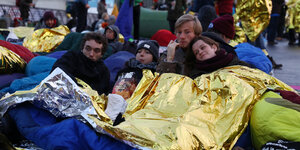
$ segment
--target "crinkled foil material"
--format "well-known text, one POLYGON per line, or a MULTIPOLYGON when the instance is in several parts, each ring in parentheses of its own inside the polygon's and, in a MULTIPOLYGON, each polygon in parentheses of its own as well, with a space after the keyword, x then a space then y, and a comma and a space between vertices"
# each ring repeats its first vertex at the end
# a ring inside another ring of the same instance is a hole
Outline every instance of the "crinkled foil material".
POLYGON ((120 140, 127 141, 145 147, 153 149, 231 149, 246 127, 250 116, 253 105, 259 100, 261 96, 268 88, 294 91, 292 88, 275 78, 257 69, 239 66, 232 66, 221 69, 209 74, 205 74, 193 80, 185 76, 168 73, 160 75, 151 75, 145 73, 134 94, 128 102, 128 107, 125 116, 125 121, 115 127, 106 122, 93 118, 97 125, 116 138, 120 140))
POLYGON ((22 38, 32 35, 32 34, 34 31, 34 27, 30 27, 18 26, 20 27, 16 27, 12 29, 12 30, 18 38, 22 38))
POLYGON ((49 111, 54 115, 57 117, 66 117, 79 116, 83 110, 92 105, 91 101, 89 96, 79 88, 78 87, 75 82, 71 82, 73 81, 63 72, 54 72, 57 70, 54 70, 47 78, 42 81, 37 91, 37 95, 34 102, 37 105, 49 111))
POLYGON ((12 95, 6 98, 2 98, 0 101, 0 117, 4 117, 3 116, 8 109, 9 108, 12 106, 28 101, 33 101, 35 96, 36 96, 36 93, 32 92, 24 92, 20 93, 15 93, 12 95))
POLYGON ((272 7, 272 1, 270 0, 238 0, 237 2, 236 9, 236 13, 239 17, 240 20, 242 24, 243 29, 248 37, 251 41, 255 41, 256 39, 259 35, 268 25, 270 20, 270 16, 272 7))
POLYGON ((235 46, 241 43, 247 42, 247 38, 245 33, 243 29, 243 28, 240 27, 239 17, 235 14, 233 16, 235 24, 234 23, 235 32, 235 36, 233 40, 232 41, 231 39, 229 44, 234 47, 235 46))
POLYGON ((287 21, 288 19, 287 25, 289 29, 295 29, 295 32, 300 32, 300 14, 299 16, 300 12, 300 1, 294 0, 289 0, 287 4, 288 8, 288 14, 287 21))
POLYGON ((0 74, 5 74, 17 72, 24 72, 27 64, 19 55, 8 49, 4 47, 0 46, 0 74))
POLYGON ((39 29, 33 32, 34 33, 30 36, 28 36, 24 39, 23 46, 27 48, 32 52, 50 52, 54 50, 58 45, 60 45, 64 38, 70 31, 67 26, 63 25, 61 25, 58 27, 49 29, 45 28, 43 29, 39 29))
MULTIPOLYGON (((28 91, 18 91, 7 98, 3 98, 0 102, 0 112, 2 116, 6 112, 8 108, 16 104, 23 103, 21 102, 29 101, 33 103, 39 107, 47 110, 57 117, 67 117, 80 116, 83 111, 90 110, 89 114, 95 115, 94 108, 90 108, 92 105, 91 98, 96 97, 95 91, 88 87, 85 85, 83 90, 78 87, 75 82, 70 79, 65 73, 54 70, 48 77, 41 82, 42 83, 32 90, 28 91), (95 93, 91 97, 83 91, 89 91, 89 93, 95 93)), ((83 81, 79 81, 79 83, 84 84, 83 81)))

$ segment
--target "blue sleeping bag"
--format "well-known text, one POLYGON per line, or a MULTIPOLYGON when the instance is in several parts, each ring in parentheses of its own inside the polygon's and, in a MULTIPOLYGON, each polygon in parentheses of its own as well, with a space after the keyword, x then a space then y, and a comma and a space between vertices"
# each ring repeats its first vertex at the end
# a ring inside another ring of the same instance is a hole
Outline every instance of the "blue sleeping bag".
POLYGON ((11 83, 9 87, 4 88, 0 90, 0 92, 7 93, 5 92, 14 93, 15 91, 24 90, 29 90, 37 86, 42 80, 48 76, 52 68, 52 67, 56 60, 57 59, 45 56, 39 56, 35 57, 27 64, 25 73, 27 77, 15 80, 11 83))
POLYGON ((112 86, 114 85, 116 76, 119 71, 124 68, 125 62, 126 62, 130 59, 135 57, 136 56, 127 51, 120 51, 110 56, 104 60, 105 65, 106 65, 110 72, 110 87, 114 87, 112 86))
POLYGON ((261 49, 254 46, 248 43, 242 43, 235 46, 236 48, 235 50, 239 59, 246 62, 255 67, 263 71, 268 74, 271 72, 272 68, 272 64, 268 57, 267 57, 261 49))
POLYGON ((115 149, 122 150, 133 149, 133 148, 106 135, 97 135, 95 131, 91 128, 85 124, 78 120, 72 118, 57 122, 55 117, 49 112, 45 110, 35 107, 32 103, 23 103, 12 109, 7 112, 15 122, 20 133, 27 139, 31 141, 41 148, 48 150, 58 149, 71 150, 106 150, 115 149))

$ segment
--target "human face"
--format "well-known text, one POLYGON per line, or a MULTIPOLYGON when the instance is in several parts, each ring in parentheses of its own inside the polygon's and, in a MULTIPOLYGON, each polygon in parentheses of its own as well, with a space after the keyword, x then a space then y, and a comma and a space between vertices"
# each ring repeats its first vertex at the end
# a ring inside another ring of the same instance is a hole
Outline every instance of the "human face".
POLYGON ((217 47, 218 46, 214 45, 211 46, 206 43, 202 40, 199 40, 193 44, 192 49, 195 56, 198 61, 203 61, 207 60, 216 56, 217 47))
POLYGON ((114 35, 114 31, 110 29, 107 29, 105 33, 106 38, 110 40, 113 40, 115 38, 114 35))
POLYGON ((82 51, 84 55, 88 58, 93 61, 97 61, 102 58, 102 51, 103 45, 98 43, 94 40, 88 40, 90 41, 86 41, 85 43, 82 51))
POLYGON ((152 62, 153 60, 153 55, 147 50, 143 48, 141 49, 139 49, 136 55, 136 60, 140 61, 142 64, 148 64, 152 62))
POLYGON ((194 30, 194 23, 193 21, 189 21, 184 23, 176 29, 176 31, 177 41, 179 42, 179 46, 183 48, 187 48, 192 39, 196 36, 194 30))
POLYGON ((56 23, 56 20, 54 19, 49 19, 45 21, 45 24, 49 27, 54 27, 56 23))

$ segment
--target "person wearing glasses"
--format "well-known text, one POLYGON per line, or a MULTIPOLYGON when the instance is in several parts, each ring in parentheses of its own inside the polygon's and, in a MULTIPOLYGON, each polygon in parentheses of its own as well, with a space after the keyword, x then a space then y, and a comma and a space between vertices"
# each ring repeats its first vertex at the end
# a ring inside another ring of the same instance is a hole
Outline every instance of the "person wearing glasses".
POLYGON ((81 51, 69 51, 62 56, 61 58, 56 61, 52 68, 52 70, 58 67, 66 73, 76 82, 75 78, 79 78, 91 86, 91 88, 97 91, 100 96, 103 93, 108 94, 109 90, 110 73, 108 69, 101 59, 107 48, 107 40, 99 33, 94 32, 90 32, 85 34, 82 41, 81 46, 81 51))

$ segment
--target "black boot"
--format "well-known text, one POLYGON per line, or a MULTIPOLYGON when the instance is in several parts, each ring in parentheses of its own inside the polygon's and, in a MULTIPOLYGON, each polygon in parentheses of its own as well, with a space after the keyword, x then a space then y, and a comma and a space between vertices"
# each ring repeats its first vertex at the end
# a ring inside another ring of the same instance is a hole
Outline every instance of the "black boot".
POLYGON ((273 57, 272 57, 268 55, 267 57, 268 57, 272 64, 274 70, 275 69, 280 69, 283 65, 282 64, 278 64, 274 61, 273 57))
POLYGON ((294 45, 296 40, 295 37, 295 29, 289 29, 289 33, 288 31, 289 35, 289 41, 288 45, 291 46, 293 46, 294 45))

